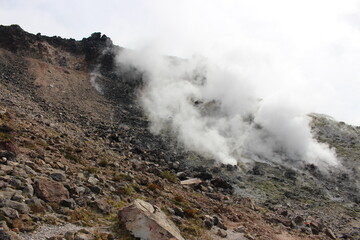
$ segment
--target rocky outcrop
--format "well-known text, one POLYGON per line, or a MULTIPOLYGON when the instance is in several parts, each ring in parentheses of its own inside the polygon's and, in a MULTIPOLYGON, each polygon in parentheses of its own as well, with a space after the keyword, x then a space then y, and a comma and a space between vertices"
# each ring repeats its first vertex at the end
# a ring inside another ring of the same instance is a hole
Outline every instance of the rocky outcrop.
MULTIPOLYGON (((112 67, 112 58, 113 56, 105 54, 107 58, 102 56, 105 49, 117 48, 112 43, 111 39, 106 36, 98 32, 92 34, 89 38, 84 38, 80 41, 76 41, 75 39, 66 39, 56 36, 50 37, 44 36, 39 33, 35 35, 24 31, 20 26, 16 25, 4 26, 0 25, 0 47, 9 51, 23 56, 35 58, 53 64, 65 67, 71 67, 68 63, 71 59, 66 56, 59 56, 60 54, 56 50, 59 49, 70 53, 76 56, 84 56, 89 68, 93 68, 99 61, 99 57, 104 58, 106 65, 112 67), (52 53, 55 47, 55 56, 52 53)), ((85 70, 87 66, 76 66, 77 70, 85 70)))
POLYGON ((168 240, 170 239, 185 240, 181 235, 179 230, 173 222, 169 220, 165 214, 157 207, 152 205, 151 204, 137 198, 132 204, 120 210, 119 215, 119 219, 125 224, 127 229, 131 231, 134 236, 146 240, 168 240))

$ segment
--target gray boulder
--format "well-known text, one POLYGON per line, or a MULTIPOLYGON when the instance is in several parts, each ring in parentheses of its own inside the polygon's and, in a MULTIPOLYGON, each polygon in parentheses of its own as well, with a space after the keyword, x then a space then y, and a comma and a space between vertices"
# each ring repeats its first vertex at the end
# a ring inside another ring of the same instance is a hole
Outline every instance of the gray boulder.
POLYGON ((125 207, 119 211, 119 220, 123 222, 128 230, 136 237, 141 239, 154 240, 167 240, 171 239, 184 240, 180 233, 180 231, 172 221, 168 219, 166 215, 157 207, 152 205, 149 203, 139 199, 137 199, 130 205, 125 207))

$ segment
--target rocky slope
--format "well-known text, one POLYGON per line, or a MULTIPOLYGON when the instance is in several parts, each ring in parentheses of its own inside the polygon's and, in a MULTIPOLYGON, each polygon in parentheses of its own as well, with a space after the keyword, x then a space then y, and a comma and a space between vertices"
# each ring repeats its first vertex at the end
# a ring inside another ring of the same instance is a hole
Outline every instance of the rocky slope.
POLYGON ((153 136, 148 129, 149 122, 136 101, 136 92, 142 85, 141 73, 114 65, 114 50, 121 51, 120 47, 113 45, 109 38, 97 32, 80 41, 31 34, 24 31, 18 26, 0 26, 0 217, 1 222, 0 239, 135 239, 117 216, 118 210, 139 198, 160 207, 177 226, 185 239, 360 239, 359 180, 359 155, 360 140, 358 128, 337 122, 321 115, 313 115, 313 130, 319 139, 335 147, 344 165, 344 169, 334 169, 327 174, 310 165, 302 169, 293 169, 289 167, 258 162, 251 166, 240 166, 221 165, 186 150, 169 136, 153 136), (181 180, 200 178, 197 184, 181 184, 181 180), (101 92, 97 91, 95 82, 101 85, 101 92))

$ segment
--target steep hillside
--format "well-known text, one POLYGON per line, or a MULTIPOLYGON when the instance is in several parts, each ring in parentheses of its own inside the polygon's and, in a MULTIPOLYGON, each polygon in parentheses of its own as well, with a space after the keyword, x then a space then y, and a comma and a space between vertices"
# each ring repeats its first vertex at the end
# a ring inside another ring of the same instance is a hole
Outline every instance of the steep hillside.
POLYGON ((298 169, 287 166, 258 162, 251 165, 240 164, 236 166, 219 164, 186 149, 169 135, 153 135, 149 130, 149 121, 137 101, 137 92, 142 86, 142 72, 117 65, 114 59, 115 53, 124 49, 114 45, 107 36, 96 33, 80 41, 31 34, 24 31, 18 26, 0 26, 0 218, 2 225, 0 236, 4 239, 64 239, 73 239, 75 233, 79 239, 134 239, 117 216, 119 209, 136 199, 142 199, 160 207, 179 228, 185 239, 308 239, 360 239, 359 155, 359 129, 318 115, 313 115, 313 130, 320 141, 326 142, 335 148, 344 165, 344 169, 331 169, 329 174, 322 172, 313 165, 298 169), (201 183, 193 184, 181 184, 181 180, 199 178, 201 183))

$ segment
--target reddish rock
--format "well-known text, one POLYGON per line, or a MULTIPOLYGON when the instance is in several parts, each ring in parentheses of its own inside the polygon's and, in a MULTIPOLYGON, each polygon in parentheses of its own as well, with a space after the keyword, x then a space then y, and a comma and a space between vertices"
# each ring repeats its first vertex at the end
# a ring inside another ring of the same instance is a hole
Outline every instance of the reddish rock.
POLYGON ((59 202, 62 200, 68 199, 69 198, 69 194, 68 190, 64 187, 64 185, 58 182, 52 181, 54 180, 44 179, 38 179, 35 183, 35 193, 37 196, 45 201, 50 202, 59 202))

